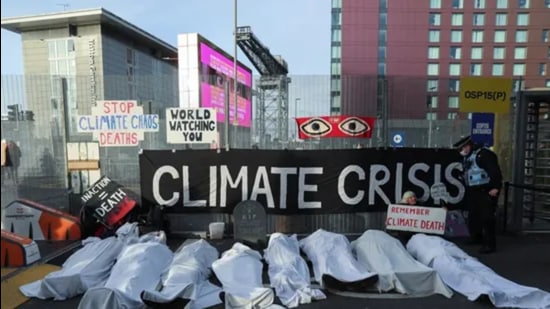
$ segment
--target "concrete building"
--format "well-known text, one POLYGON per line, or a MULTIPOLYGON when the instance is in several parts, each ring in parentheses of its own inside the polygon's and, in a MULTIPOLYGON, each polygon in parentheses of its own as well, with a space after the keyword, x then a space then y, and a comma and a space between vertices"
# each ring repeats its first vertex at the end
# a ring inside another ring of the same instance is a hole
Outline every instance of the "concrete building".
MULTIPOLYGON (((13 79, 7 92, 24 92, 24 102, 16 102, 34 113, 34 121, 2 121, 3 135, 21 142, 26 164, 22 164, 23 176, 44 181, 66 188, 67 171, 66 156, 66 142, 92 141, 91 133, 78 133, 76 120, 78 115, 89 115, 96 100, 136 100, 146 114, 159 114, 163 127, 166 107, 178 107, 177 58, 177 48, 102 8, 26 16, 2 18, 1 27, 21 35, 24 72, 24 76, 2 76, 3 80, 13 79)), ((136 147, 101 147, 100 152, 102 173, 128 185, 138 187, 139 175, 136 147)), ((159 148, 166 144, 164 138, 147 138, 138 145, 142 148, 159 148)))
POLYGON ((516 90, 521 79, 525 88, 550 86, 550 0, 451 0, 401 1, 381 0, 375 1, 353 0, 332 0, 331 114, 357 113, 371 115, 384 113, 383 105, 387 104, 389 119, 418 119, 449 120, 469 117, 458 113, 459 79, 464 76, 486 76, 513 77, 516 90))

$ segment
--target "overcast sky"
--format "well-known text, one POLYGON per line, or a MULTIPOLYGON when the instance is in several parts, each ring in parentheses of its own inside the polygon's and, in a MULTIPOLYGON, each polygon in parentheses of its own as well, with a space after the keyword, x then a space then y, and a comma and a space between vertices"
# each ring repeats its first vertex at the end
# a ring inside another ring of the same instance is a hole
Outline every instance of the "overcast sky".
MULTIPOLYGON (((60 0, 1 0, 1 18, 48 13, 66 10, 89 9, 102 7, 176 47, 178 33, 198 32, 231 54, 233 54, 233 12, 234 2, 230 0, 82 0, 75 1, 60 0)), ((289 65, 290 74, 306 75, 329 74, 330 64, 330 0, 238 0, 238 26, 249 25, 260 40, 276 55, 282 55, 289 65)), ((2 29, 1 38, 1 74, 23 74, 22 54, 20 36, 2 29)), ((239 59, 254 69, 248 60, 239 50, 239 59)))

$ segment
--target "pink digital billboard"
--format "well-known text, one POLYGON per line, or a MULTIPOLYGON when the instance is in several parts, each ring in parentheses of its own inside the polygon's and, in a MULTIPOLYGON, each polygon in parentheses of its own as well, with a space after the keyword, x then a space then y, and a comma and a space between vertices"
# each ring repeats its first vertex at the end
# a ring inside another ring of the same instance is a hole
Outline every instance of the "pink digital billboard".
MULTIPOLYGON (((220 122, 225 122, 224 104, 225 100, 224 82, 229 80, 230 94, 230 123, 234 124, 235 111, 234 96, 234 80, 233 61, 203 42, 200 42, 201 88, 201 107, 217 108, 217 120, 220 122)), ((252 74, 250 70, 239 65, 237 67, 237 94, 238 98, 237 111, 238 126, 251 127, 251 98, 252 74)))

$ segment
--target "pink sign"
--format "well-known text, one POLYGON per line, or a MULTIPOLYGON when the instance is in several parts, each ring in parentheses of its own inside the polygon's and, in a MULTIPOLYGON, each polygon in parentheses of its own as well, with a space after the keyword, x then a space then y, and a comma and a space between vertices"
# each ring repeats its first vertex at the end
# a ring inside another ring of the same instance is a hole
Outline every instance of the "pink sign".
MULTIPOLYGON (((233 124, 235 115, 234 92, 234 82, 233 61, 215 50, 206 44, 201 42, 200 47, 201 77, 201 107, 217 108, 217 122, 225 122, 224 104, 225 98, 224 85, 225 81, 229 81, 230 93, 230 109, 230 123, 233 124)), ((239 126, 247 127, 251 127, 251 98, 252 76, 250 71, 239 65, 237 67, 238 93, 237 116, 239 126)))

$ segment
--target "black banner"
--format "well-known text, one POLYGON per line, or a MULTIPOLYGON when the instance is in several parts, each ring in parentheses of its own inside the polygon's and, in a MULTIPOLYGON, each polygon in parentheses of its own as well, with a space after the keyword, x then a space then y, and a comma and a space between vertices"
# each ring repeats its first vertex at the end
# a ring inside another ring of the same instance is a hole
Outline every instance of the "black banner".
POLYGON ((142 202, 144 206, 166 205, 168 212, 231 212, 237 203, 244 200, 256 200, 266 206, 268 213, 290 214, 295 213, 328 213, 384 211, 389 203, 399 203, 403 191, 412 190, 417 194, 420 205, 441 205, 440 195, 431 197, 431 188, 435 183, 441 190, 441 183, 447 190, 447 202, 454 205, 459 204, 464 196, 464 187, 460 180, 461 157, 455 150, 400 148, 383 150, 371 149, 335 150, 233 150, 219 153, 213 150, 144 150, 140 156, 141 186, 142 202))
POLYGON ((136 201, 129 197, 126 191, 123 190, 123 186, 105 176, 103 176, 82 194, 81 201, 85 213, 89 218, 90 215, 103 225, 107 227, 112 227, 117 225, 136 205, 136 201))

